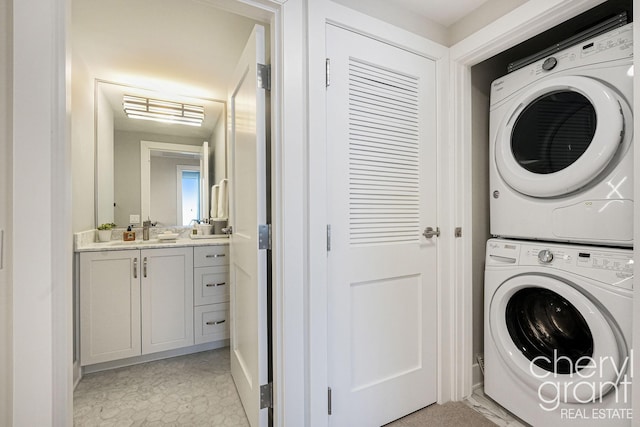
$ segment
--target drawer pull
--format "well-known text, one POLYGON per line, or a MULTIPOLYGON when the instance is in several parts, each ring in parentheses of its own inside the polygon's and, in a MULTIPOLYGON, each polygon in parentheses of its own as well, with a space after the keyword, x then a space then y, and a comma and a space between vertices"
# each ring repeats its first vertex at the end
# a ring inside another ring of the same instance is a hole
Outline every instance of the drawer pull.
POLYGON ((221 286, 226 285, 226 282, 223 282, 219 283, 210 283, 206 284, 206 287, 217 287, 221 286))
POLYGON ((218 325, 226 322, 226 319, 222 320, 216 321, 210 321, 206 322, 206 325, 218 325))
POLYGON ((225 254, 210 254, 205 256, 207 257, 205 258, 213 258, 224 257, 227 255, 225 254))

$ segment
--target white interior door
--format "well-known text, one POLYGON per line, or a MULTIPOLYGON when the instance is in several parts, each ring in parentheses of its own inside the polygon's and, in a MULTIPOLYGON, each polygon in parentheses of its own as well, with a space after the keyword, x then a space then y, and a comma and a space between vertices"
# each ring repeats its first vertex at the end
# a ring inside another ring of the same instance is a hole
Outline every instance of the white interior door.
POLYGON ((267 263, 266 250, 258 250, 258 226, 266 223, 266 140, 265 117, 265 90, 259 87, 257 81, 257 63, 264 64, 265 58, 264 27, 255 26, 240 59, 233 76, 232 85, 229 90, 229 183, 230 217, 229 224, 233 230, 230 240, 231 321, 230 325, 231 355, 231 372, 250 424, 253 427, 267 426, 267 409, 260 409, 260 386, 267 383, 267 263))
POLYGON ((421 233, 426 226, 436 227, 436 101, 434 61, 341 28, 329 25, 327 29, 327 50, 330 63, 330 83, 327 88, 328 216, 331 227, 328 260, 328 287, 329 383, 332 394, 331 426, 380 426, 437 401, 436 334, 437 329, 436 254, 437 238, 426 239, 421 233))

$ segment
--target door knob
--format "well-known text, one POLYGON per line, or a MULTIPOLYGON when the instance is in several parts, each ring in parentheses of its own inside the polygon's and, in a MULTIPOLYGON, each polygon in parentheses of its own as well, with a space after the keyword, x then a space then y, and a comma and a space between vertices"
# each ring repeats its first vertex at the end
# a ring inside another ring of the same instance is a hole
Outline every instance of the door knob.
POLYGON ((227 226, 229 227, 223 228, 221 230, 223 234, 231 235, 233 233, 233 229, 231 225, 227 226))
POLYGON ((430 239, 435 236, 435 237, 439 237, 440 236, 440 232, 439 227, 436 227, 435 231, 432 227, 426 227, 423 233, 423 236, 428 239, 430 239))

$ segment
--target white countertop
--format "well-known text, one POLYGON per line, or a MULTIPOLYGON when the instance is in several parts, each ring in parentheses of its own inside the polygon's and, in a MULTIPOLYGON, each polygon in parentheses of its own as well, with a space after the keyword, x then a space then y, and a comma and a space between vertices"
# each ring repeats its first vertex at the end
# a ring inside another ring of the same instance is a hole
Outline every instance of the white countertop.
POLYGON ((113 239, 107 242, 96 242, 94 237, 96 233, 94 229, 88 231, 74 234, 74 252, 87 252, 138 249, 149 249, 175 247, 209 246, 214 245, 228 245, 229 241, 228 237, 210 236, 199 236, 192 238, 187 233, 182 233, 179 238, 172 240, 160 240, 155 236, 146 241, 142 239, 142 233, 136 233, 137 240, 131 241, 124 241, 120 239, 113 239))

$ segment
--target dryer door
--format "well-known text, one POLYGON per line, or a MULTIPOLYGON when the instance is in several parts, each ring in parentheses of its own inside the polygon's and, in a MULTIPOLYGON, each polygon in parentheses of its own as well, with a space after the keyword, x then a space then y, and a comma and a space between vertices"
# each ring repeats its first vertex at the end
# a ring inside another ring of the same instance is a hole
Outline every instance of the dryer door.
POLYGON ((503 361, 522 382, 537 393, 542 403, 556 400, 561 403, 583 403, 592 402, 616 388, 627 367, 627 351, 621 332, 614 321, 586 295, 565 281, 547 276, 531 274, 516 276, 506 281, 497 289, 491 301, 489 317, 491 336, 503 361))
POLYGON ((564 195, 583 187, 604 170, 620 146, 625 132, 625 120, 621 101, 614 91, 594 79, 578 76, 565 76, 548 79, 534 86, 513 102, 512 107, 506 114, 495 141, 495 159, 499 172, 507 184, 519 192, 533 197, 544 198, 564 195))

